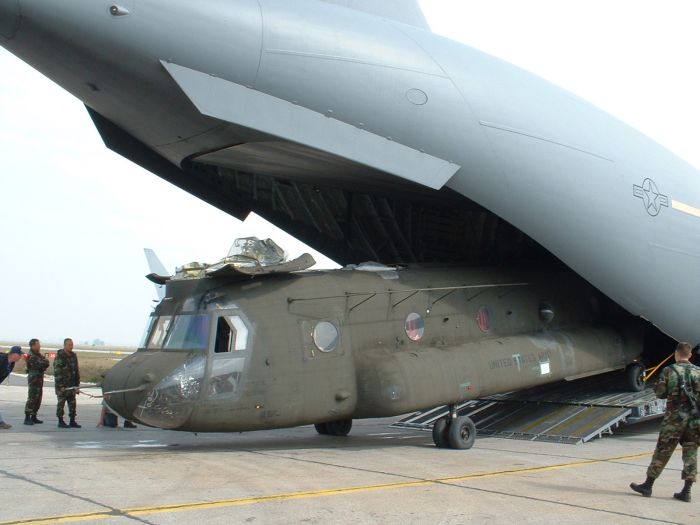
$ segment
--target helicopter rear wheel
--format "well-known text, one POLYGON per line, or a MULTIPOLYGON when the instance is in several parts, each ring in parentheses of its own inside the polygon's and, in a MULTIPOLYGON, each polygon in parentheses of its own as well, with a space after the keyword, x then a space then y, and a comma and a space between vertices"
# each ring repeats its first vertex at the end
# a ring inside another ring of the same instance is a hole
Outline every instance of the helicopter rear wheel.
POLYGON ((448 433, 448 416, 442 417, 435 421, 433 428, 432 433, 433 440, 437 448, 450 448, 448 433))
POLYGON ((336 436, 347 436, 352 428, 352 419, 345 419, 343 420, 333 421, 325 423, 326 430, 327 435, 336 436))
POLYGON ((629 365, 625 371, 625 383, 628 389, 633 392, 641 392, 646 387, 645 376, 645 371, 644 366, 640 363, 634 363, 629 365))
POLYGON ((470 449, 474 443, 476 435, 476 427, 472 420, 466 416, 460 416, 453 420, 448 429, 448 436, 450 447, 454 449, 470 449))

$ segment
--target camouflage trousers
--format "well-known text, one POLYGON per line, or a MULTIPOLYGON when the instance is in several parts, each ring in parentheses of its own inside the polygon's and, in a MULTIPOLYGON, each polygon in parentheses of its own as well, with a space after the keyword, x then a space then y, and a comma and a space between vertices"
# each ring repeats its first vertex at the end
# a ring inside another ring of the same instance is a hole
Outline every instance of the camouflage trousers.
POLYGON ((56 395, 58 400, 56 414, 57 418, 62 419, 64 416, 64 407, 67 401, 69 410, 69 416, 72 420, 77 416, 77 411, 76 394, 74 390, 62 393, 57 391, 56 395))
POLYGON ((654 479, 658 478, 680 442, 682 449, 683 468, 681 476, 683 480, 696 481, 697 473, 697 456, 698 442, 700 438, 700 421, 691 419, 689 415, 667 414, 663 420, 656 448, 652 459, 647 471, 647 476, 654 479))
POLYGON ((28 395, 25 407, 25 414, 32 416, 35 416, 40 408, 42 401, 44 380, 43 376, 28 376, 28 395))

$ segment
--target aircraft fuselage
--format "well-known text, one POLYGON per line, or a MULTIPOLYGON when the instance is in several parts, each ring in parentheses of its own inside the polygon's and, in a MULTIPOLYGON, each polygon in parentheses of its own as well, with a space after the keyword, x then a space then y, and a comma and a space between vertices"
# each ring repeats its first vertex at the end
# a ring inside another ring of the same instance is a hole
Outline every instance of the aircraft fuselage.
POLYGON ((417 28, 312 0, 152 1, 13 0, 0 3, 0 44, 60 84, 109 121, 176 166, 189 162, 228 167, 338 187, 357 186, 368 190, 430 192, 447 186, 516 226, 632 314, 643 317, 676 339, 700 341, 700 180, 698 171, 639 133, 574 96, 526 72, 487 55, 417 28))

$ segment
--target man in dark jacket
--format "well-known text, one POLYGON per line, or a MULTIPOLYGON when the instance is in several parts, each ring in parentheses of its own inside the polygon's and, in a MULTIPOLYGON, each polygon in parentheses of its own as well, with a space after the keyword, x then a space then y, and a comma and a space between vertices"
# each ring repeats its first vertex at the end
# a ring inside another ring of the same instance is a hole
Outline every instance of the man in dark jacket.
MULTIPOLYGON (((0 383, 2 383, 11 373, 14 368, 16 362, 22 357, 23 353, 20 346, 13 346, 8 353, 0 353, 0 383)), ((0 414, 0 429, 9 429, 12 425, 5 422, 1 413, 0 414)))
POLYGON ((28 392, 27 401, 25 407, 25 417, 24 424, 28 425, 40 424, 44 422, 36 417, 42 401, 43 393, 44 375, 45 371, 49 366, 49 361, 40 351, 41 348, 39 339, 32 338, 29 343, 30 349, 26 366, 27 370, 28 392))
POLYGON ((79 392, 80 378, 77 355, 73 351, 73 342, 71 338, 66 338, 62 349, 57 352, 54 362, 55 389, 58 401, 56 414, 58 419, 58 428, 82 428, 76 421, 77 408, 76 400, 76 396, 79 392), (64 407, 67 401, 69 409, 70 423, 66 424, 64 420, 64 407))

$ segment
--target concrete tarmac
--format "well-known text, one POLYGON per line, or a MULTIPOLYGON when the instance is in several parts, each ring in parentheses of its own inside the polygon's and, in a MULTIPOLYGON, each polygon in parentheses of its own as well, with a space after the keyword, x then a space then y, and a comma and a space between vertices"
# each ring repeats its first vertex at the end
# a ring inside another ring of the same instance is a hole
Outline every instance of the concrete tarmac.
POLYGON ((22 425, 26 389, 23 378, 14 376, 0 387, 0 410, 13 429, 0 431, 0 467, 0 524, 95 523, 109 524, 238 523, 261 524, 317 523, 478 524, 545 523, 579 524, 700 523, 700 487, 692 504, 675 501, 671 495, 682 487, 680 449, 656 484, 652 498, 644 498, 629 490, 630 481, 643 481, 658 431, 658 421, 622 428, 613 435, 582 446, 479 438, 471 451, 436 450, 428 432, 389 428, 393 419, 356 421, 349 438, 318 436, 312 427, 238 434, 190 434, 144 428, 134 430, 96 428, 101 400, 78 396, 78 419, 84 428, 65 430, 56 428, 55 397, 51 384, 46 386, 40 415, 44 425, 22 425))

